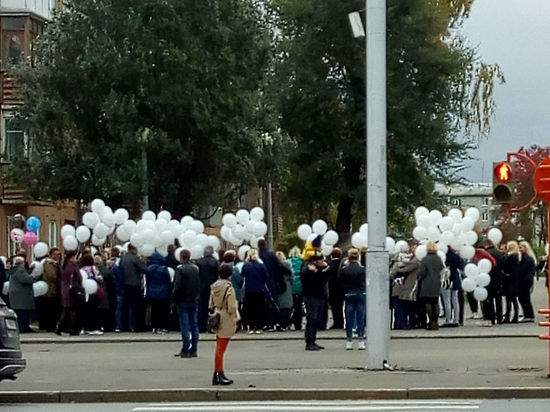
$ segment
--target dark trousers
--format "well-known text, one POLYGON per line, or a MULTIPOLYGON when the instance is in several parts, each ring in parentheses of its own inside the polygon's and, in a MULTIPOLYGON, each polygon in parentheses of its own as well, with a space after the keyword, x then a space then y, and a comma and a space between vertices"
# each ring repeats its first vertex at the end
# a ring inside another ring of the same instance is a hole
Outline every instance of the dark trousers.
POLYGON ((423 307, 425 315, 427 315, 428 319, 428 328, 433 330, 438 328, 439 306, 439 297, 421 297, 420 301, 423 307))
POLYGON ((326 309, 326 298, 321 298, 306 296, 302 299, 304 299, 306 311, 306 319, 305 338, 306 346, 309 346, 315 344, 317 332, 322 326, 324 312, 326 309))
POLYGON ((489 321, 493 324, 502 322, 502 299, 500 295, 495 296, 495 295, 490 293, 486 301, 482 302, 482 308, 484 319, 489 321))
POLYGON ((467 292, 467 298, 470 309, 473 315, 474 314, 478 311, 478 302, 475 298, 473 294, 473 292, 467 292))
POLYGON ((30 326, 30 324, 31 310, 23 309, 15 309, 14 311, 16 312, 17 316, 17 320, 20 333, 27 333, 31 331, 30 326))
POLYGON ((244 311, 246 315, 247 322, 251 330, 262 330, 265 322, 266 311, 265 300, 265 296, 264 292, 245 292, 243 304, 244 311))
POLYGON ((99 328, 99 322, 98 303, 97 294, 92 294, 94 295, 89 295, 88 300, 83 306, 82 311, 83 309, 83 326, 85 330, 89 331, 98 330, 99 328))
POLYGON ((280 310, 280 314, 279 325, 281 328, 286 329, 290 327, 291 321, 291 308, 281 308, 280 310))
POLYGON ((170 303, 169 299, 148 299, 149 303, 151 307, 151 325, 152 329, 168 329, 168 325, 170 310, 170 303))
POLYGON ((293 294, 293 306, 291 318, 292 318, 292 323, 294 326, 295 330, 302 330, 303 308, 303 300, 302 295, 298 294, 293 294))
POLYGON ((534 319, 535 316, 533 306, 531 300, 531 295, 530 288, 519 288, 519 294, 518 299, 522 309, 524 318, 534 319))
POLYGON ((411 312, 412 310, 411 305, 411 301, 401 299, 395 295, 392 299, 394 307, 394 313, 395 317, 394 322, 394 329, 410 329, 414 321, 411 319, 411 312))
POLYGON ((138 317, 140 301, 141 289, 140 285, 124 285, 123 288, 122 311, 122 320, 128 322, 123 325, 123 329, 128 329, 131 331, 135 331, 137 327, 138 323, 138 317))
POLYGON ((35 299, 37 311, 37 315, 40 329, 48 331, 54 331, 56 324, 58 318, 60 313, 60 306, 59 301, 57 297, 50 297, 42 296, 35 299))
POLYGON ((56 331, 61 332, 68 331, 72 335, 79 335, 81 327, 82 312, 83 312, 81 308, 67 307, 62 309, 57 326, 56 331))
POLYGON ((335 292, 331 292, 329 299, 330 308, 332 313, 333 322, 332 329, 343 329, 344 325, 344 314, 343 309, 344 297, 342 294, 335 292))
POLYGON ((504 316, 504 322, 509 323, 507 322, 511 322, 515 323, 518 321, 519 309, 518 300, 516 296, 506 296, 506 312, 504 316), (513 306, 514 311, 514 315, 512 319, 511 318, 511 310, 513 306))

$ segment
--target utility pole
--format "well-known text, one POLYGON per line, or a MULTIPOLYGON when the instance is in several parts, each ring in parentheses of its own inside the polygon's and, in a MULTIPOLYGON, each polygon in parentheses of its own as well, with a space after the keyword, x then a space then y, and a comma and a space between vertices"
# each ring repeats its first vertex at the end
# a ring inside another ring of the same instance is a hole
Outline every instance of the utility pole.
POLYGON ((387 159, 386 136, 387 132, 386 91, 386 0, 366 0, 366 53, 367 57, 366 70, 366 98, 367 152, 367 200, 368 246, 366 263, 367 307, 367 346, 368 351, 367 366, 368 370, 382 370, 389 360, 390 322, 389 295, 389 255, 385 248, 387 229, 387 159))

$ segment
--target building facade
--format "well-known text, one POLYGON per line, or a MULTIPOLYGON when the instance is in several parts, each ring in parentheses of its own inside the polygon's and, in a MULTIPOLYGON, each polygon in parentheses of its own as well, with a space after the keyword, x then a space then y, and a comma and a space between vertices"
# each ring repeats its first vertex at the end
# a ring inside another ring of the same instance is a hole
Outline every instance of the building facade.
MULTIPOLYGON (((32 59, 36 39, 43 33, 45 22, 52 17, 53 10, 62 10, 62 0, 0 0, 0 164, 0 174, 17 157, 28 155, 29 137, 15 126, 13 119, 18 106, 22 103, 18 93, 18 88, 9 70, 12 65, 28 64, 28 56, 32 59)), ((39 240, 48 243, 51 247, 60 246, 60 228, 67 223, 76 223, 76 207, 74 202, 53 202, 42 199, 31 199, 26 194, 24 188, 7 183, 2 179, 0 190, 0 255, 9 256, 14 254, 17 246, 10 238, 10 231, 14 228, 22 225, 26 217, 35 215, 41 219, 42 225, 38 235, 39 240)))

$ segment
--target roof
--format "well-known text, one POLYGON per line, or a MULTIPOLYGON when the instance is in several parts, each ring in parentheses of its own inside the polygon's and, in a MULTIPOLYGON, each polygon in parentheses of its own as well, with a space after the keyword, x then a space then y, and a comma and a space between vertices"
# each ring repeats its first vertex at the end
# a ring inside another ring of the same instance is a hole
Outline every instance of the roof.
POLYGON ((458 184, 453 184, 447 185, 440 183, 436 183, 434 189, 434 195, 447 196, 463 197, 470 196, 491 196, 493 191, 492 183, 480 183, 458 184))

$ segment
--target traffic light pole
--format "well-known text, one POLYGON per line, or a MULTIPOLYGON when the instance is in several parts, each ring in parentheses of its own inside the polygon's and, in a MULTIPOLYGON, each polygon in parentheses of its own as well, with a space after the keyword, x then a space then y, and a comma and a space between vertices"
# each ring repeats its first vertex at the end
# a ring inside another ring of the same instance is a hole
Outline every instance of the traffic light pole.
POLYGON ((386 96, 386 0, 367 0, 366 5, 366 53, 367 57, 366 70, 366 84, 367 163, 367 201, 368 245, 366 261, 367 307, 367 369, 372 370, 382 370, 389 360, 390 324, 389 293, 389 257, 385 247, 387 227, 387 174, 386 141, 387 127, 386 96))

